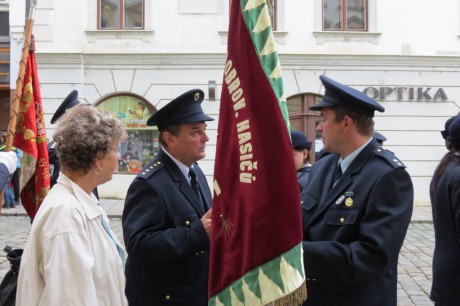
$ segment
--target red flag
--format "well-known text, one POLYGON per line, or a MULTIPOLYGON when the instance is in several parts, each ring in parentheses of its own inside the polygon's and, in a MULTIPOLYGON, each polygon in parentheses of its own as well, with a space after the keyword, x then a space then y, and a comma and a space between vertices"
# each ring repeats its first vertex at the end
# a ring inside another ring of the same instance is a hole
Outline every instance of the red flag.
POLYGON ((300 194, 293 159, 292 147, 287 126, 288 118, 280 67, 266 4, 264 0, 232 0, 231 14, 228 35, 228 58, 225 66, 219 118, 214 183, 209 291, 209 305, 265 305, 274 301, 286 305, 299 305, 306 299, 305 277, 303 268, 300 194))
POLYGON ((23 155, 21 161, 21 177, 20 181, 21 197, 21 202, 32 221, 38 209, 49 190, 50 186, 50 176, 45 124, 38 77, 34 52, 30 51, 28 57, 19 109, 17 116, 16 129, 13 145, 23 151, 23 155))

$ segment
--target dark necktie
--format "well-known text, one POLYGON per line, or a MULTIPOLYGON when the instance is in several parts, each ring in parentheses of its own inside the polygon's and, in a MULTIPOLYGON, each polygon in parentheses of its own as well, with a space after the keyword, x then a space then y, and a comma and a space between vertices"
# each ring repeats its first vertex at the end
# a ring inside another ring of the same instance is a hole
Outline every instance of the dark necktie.
POLYGON ((199 190, 199 186, 196 173, 192 166, 189 169, 189 174, 191 179, 190 182, 192 189, 194 192, 198 200, 198 201, 204 209, 206 211, 205 207, 204 207, 201 195, 199 190))
POLYGON ((341 163, 339 163, 336 168, 334 173, 333 182, 332 180, 333 187, 336 183, 340 178, 342 174, 342 170, 340 164, 341 163))

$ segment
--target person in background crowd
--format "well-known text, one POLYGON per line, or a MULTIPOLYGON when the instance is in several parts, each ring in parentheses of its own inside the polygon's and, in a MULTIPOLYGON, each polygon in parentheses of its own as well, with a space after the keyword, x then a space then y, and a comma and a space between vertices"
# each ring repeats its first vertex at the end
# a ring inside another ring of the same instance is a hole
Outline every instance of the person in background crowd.
POLYGON ((12 151, 8 152, 0 152, 0 191, 4 189, 5 185, 7 184, 8 178, 15 171, 18 160, 16 153, 12 151))
POLYGON ((16 169, 12 177, 12 185, 14 193, 14 204, 19 206, 20 202, 20 183, 21 165, 21 161, 23 153, 19 148, 15 148, 14 151, 16 152, 18 159, 18 161, 16 169))
POLYGON ((325 152, 324 148, 321 148, 320 151, 317 152, 315 157, 315 161, 317 161, 322 158, 328 155, 330 153, 326 151, 325 152))
MULTIPOLYGON (((83 103, 78 100, 78 90, 72 90, 57 109, 51 120, 51 124, 55 124, 62 116, 64 114, 70 109, 76 106, 82 105, 85 106, 91 106, 87 103, 83 103)), ((53 140, 49 142, 47 147, 49 156, 50 172, 51 175, 50 180, 50 189, 56 184, 60 171, 60 163, 55 147, 55 141, 53 140)), ((99 199, 98 191, 96 187, 93 191, 94 195, 99 199)))
POLYGON ((401 161, 392 152, 382 149, 373 138, 374 111, 384 112, 384 108, 364 93, 336 82, 325 76, 319 76, 325 88, 324 99, 309 109, 321 111, 321 120, 316 130, 321 133, 325 150, 331 153, 320 159, 313 166, 309 175, 315 179, 310 180, 302 197, 303 249, 305 273, 307 280, 308 297, 304 305, 374 305, 397 306, 397 267, 399 252, 402 246, 411 217, 413 208, 413 185, 410 177, 401 161))
POLYGON ((122 306, 128 305, 124 292, 125 285, 124 268, 125 253, 119 241, 110 229, 107 216, 92 191, 97 186, 111 180, 118 161, 117 153, 120 142, 127 136, 120 121, 109 113, 94 107, 76 107, 66 113, 58 123, 54 136, 55 146, 61 165, 61 172, 55 185, 46 196, 35 217, 22 256, 19 273, 16 306, 33 305, 85 305, 90 306, 99 305, 122 306))
POLYGON ((445 123, 444 130, 442 131, 441 132, 442 137, 445 141, 445 146, 448 151, 450 151, 454 148, 453 147, 448 138, 449 134, 449 129, 450 125, 452 122, 458 116, 452 116, 454 117, 450 117, 445 123))
MULTIPOLYGON (((4 195, 4 201, 3 208, 14 208, 15 206, 20 204, 20 183, 19 185, 21 166, 22 150, 12 146, 12 150, 17 156, 17 162, 16 169, 11 178, 8 178, 8 183, 5 188, 4 195)), ((0 152, 5 151, 6 147, 6 140, 7 134, 3 132, 0 139, 0 152)))
POLYGON ((311 149, 312 143, 310 142, 305 134, 299 131, 291 131, 291 138, 293 150, 294 160, 296 170, 300 189, 300 193, 302 193, 308 182, 311 169, 312 165, 310 163, 310 155, 309 153, 311 149))
POLYGON ((374 135, 373 136, 375 140, 376 140, 379 145, 380 146, 382 147, 384 142, 387 140, 385 136, 378 132, 374 132, 374 135))
MULTIPOLYGON (((55 124, 59 118, 66 113, 66 111, 82 103, 78 99, 78 90, 72 90, 64 100, 58 108, 51 119, 51 124, 55 124)), ((56 184, 59 175, 60 169, 60 164, 55 147, 55 141, 51 140, 48 144, 48 149, 50 169, 50 175, 51 173, 50 182, 50 188, 56 184)), ((82 104, 85 105, 90 105, 88 104, 82 104)))
POLYGON ((434 173, 430 186, 430 196, 432 207, 433 223, 435 235, 435 244, 432 267, 433 275, 432 286, 430 296, 431 300, 434 301, 436 306, 450 306, 459 305, 460 297, 460 227, 460 116, 456 116, 450 123, 448 129, 448 134, 443 134, 451 147, 441 160, 434 173))
POLYGON ((4 187, 4 202, 2 207, 5 208, 13 208, 15 207, 13 191, 12 190, 11 181, 11 177, 7 177, 7 182, 4 187))
POLYGON ((212 196, 204 175, 196 162, 205 157, 206 143, 209 139, 206 133, 206 121, 215 120, 204 114, 201 105, 204 95, 203 90, 193 89, 176 98, 151 116, 147 121, 148 126, 156 125, 160 133, 159 138, 162 148, 153 161, 145 167, 133 181, 127 193, 122 219, 123 234, 128 256, 126 267, 126 293, 130 306, 157 306, 164 305, 187 306, 208 306, 208 279, 211 224, 211 206, 212 196))

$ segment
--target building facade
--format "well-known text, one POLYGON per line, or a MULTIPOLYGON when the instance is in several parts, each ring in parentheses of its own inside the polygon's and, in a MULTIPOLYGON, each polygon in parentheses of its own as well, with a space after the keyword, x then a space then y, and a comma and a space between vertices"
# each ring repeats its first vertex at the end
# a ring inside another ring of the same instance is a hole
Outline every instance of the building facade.
MULTIPOLYGON (((320 136, 314 131, 320 115, 307 109, 324 94, 318 75, 325 74, 338 81, 361 90, 381 103, 387 111, 375 116, 375 129, 387 137, 384 147, 394 152, 405 163, 415 185, 415 205, 429 205, 429 184, 433 171, 446 150, 440 133, 446 120, 460 111, 460 7, 458 1, 450 0, 439 2, 384 0, 267 0, 273 23, 283 74, 285 90, 293 129, 303 130, 315 143, 315 152, 321 148, 320 136)), ((207 94, 202 106, 207 114, 217 119, 208 125, 210 140, 207 147, 207 157, 199 163, 211 184, 213 174, 220 95, 226 56, 230 0, 80 0, 37 0, 33 33, 35 38, 38 70, 49 138, 55 128, 50 122, 53 113, 71 90, 78 90, 80 99, 114 112, 124 123, 130 137, 120 148, 120 168, 112 180, 99 188, 101 197, 124 198, 127 188, 139 169, 151 159, 158 149, 157 130, 145 126, 145 119, 180 94, 192 88, 200 88, 207 94)), ((28 4, 25 0, 0 1, 10 10, 10 90, 14 90, 23 40, 23 31, 28 4)))

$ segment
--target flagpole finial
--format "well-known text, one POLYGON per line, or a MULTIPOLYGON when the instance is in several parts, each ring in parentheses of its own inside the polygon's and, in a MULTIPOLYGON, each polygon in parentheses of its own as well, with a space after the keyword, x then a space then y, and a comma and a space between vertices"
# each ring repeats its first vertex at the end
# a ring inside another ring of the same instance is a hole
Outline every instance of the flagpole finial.
POLYGON ((34 20, 35 10, 37 4, 37 0, 31 0, 30 2, 30 6, 28 19, 33 20, 34 20))

